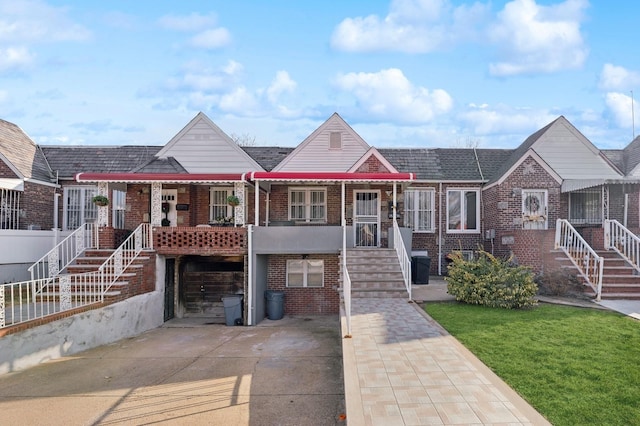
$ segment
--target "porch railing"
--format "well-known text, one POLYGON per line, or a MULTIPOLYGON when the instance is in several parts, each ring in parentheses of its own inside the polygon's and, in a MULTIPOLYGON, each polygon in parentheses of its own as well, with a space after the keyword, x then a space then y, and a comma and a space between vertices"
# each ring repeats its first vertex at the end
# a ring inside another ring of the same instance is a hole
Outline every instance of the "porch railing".
POLYGON ((139 254, 143 250, 153 248, 150 224, 140 224, 123 243, 96 271, 79 274, 60 274, 55 276, 14 283, 0 285, 0 328, 9 326, 97 303, 102 303, 110 288, 139 254))
POLYGON ((596 253, 583 238, 567 220, 562 219, 558 219, 556 225, 555 248, 561 250, 566 254, 585 280, 596 293, 596 300, 600 302, 602 290, 603 264, 604 264, 603 258, 596 253))
POLYGON ((625 259, 630 265, 640 272, 640 238, 616 220, 605 220, 604 235, 604 245, 606 250, 612 249, 625 259))
POLYGON ((347 228, 345 224, 342 227, 343 234, 342 249, 342 282, 343 298, 345 310, 345 314, 347 330, 347 337, 351 337, 352 332, 351 327, 351 280, 347 268, 347 255, 346 244, 347 228))
POLYGON ((105 285, 103 292, 107 292, 110 288, 117 280, 131 263, 135 260, 142 250, 153 248, 151 226, 147 223, 141 223, 98 269, 98 273, 102 274, 105 285))
POLYGON ((396 218, 393 221, 393 229, 394 235, 393 240, 394 248, 398 257, 400 264, 403 276, 406 289, 409 295, 409 299, 412 300, 411 281, 411 261, 407 253, 403 239, 396 218))
POLYGON ((30 267, 28 269, 31 275, 31 280, 38 280, 57 276, 81 254, 83 253, 85 249, 97 247, 97 237, 96 233, 97 229, 93 223, 85 223, 70 234, 30 267))
POLYGON ((104 287, 101 274, 96 271, 82 274, 66 274, 34 280, 0 285, 0 328, 38 319, 66 311, 101 302, 104 300, 104 287))

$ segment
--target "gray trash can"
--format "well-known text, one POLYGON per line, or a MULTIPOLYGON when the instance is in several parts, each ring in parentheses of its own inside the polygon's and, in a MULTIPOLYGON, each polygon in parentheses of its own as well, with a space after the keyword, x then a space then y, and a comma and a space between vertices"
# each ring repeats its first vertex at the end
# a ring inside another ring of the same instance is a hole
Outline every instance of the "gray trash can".
POLYGON ((242 321, 242 295, 231 295, 222 297, 225 315, 225 322, 227 326, 234 326, 236 323, 236 319, 242 321))
POLYGON ((413 284, 419 285, 422 284, 429 284, 429 280, 430 266, 431 260, 429 257, 421 256, 413 256, 411 260, 411 275, 413 284))
POLYGON ((271 320, 278 320, 283 318, 284 314, 284 297, 285 295, 283 291, 267 290, 265 291, 266 305, 266 311, 267 317, 271 320))

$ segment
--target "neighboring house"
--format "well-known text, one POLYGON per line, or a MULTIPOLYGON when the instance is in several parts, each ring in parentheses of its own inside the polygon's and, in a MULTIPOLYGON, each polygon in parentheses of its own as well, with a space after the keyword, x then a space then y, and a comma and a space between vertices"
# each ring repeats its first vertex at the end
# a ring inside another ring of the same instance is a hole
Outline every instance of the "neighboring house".
MULTIPOLYGON (((100 225, 101 247, 116 247, 119 234, 144 223, 152 224, 154 250, 165 268, 167 315, 222 317, 220 299, 227 294, 244 293, 245 321, 253 325, 265 318, 265 290, 285 292, 284 311, 289 314, 334 314, 339 311, 340 289, 345 279, 342 266, 345 261, 355 294, 391 297, 407 295, 402 273, 401 247, 411 254, 431 257, 431 274, 446 274, 447 254, 460 250, 471 256, 479 247, 500 256, 512 255, 538 273, 556 267, 553 251, 557 219, 568 219, 589 243, 602 247, 604 219, 615 219, 636 232, 640 230, 640 138, 633 141, 623 150, 599 150, 562 116, 529 137, 516 149, 375 148, 367 144, 338 114, 334 114, 295 148, 267 147, 240 147, 203 113, 198 114, 164 146, 86 147, 38 147, 23 134, 32 150, 21 157, 40 158, 49 177, 56 176, 64 197, 53 225, 54 205, 45 210, 51 214, 41 225, 72 229, 89 220, 100 225), (109 196, 110 207, 96 208, 89 200, 97 193, 109 196), (233 207, 226 200, 234 194, 241 203, 233 207)), ((0 132, 0 155, 7 167, 3 167, 0 182, 21 177, 8 162, 6 136, 0 132)), ((3 129, 18 129, 10 123, 1 122, 3 129)))

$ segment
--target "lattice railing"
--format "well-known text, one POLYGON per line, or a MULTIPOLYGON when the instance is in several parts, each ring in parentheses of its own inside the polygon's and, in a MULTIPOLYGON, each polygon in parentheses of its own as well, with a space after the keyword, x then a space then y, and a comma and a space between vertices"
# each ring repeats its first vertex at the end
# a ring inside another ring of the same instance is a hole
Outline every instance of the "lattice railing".
POLYGON ((247 232, 246 228, 236 227, 206 227, 156 227, 153 229, 154 235, 154 247, 159 254, 213 254, 217 253, 232 254, 246 254, 248 249, 247 240, 247 232))

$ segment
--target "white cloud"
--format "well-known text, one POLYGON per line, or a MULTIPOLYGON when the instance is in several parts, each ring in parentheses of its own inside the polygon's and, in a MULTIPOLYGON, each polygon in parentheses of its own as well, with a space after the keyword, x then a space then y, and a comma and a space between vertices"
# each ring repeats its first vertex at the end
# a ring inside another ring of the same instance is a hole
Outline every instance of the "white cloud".
POLYGON ((238 114, 242 116, 246 116, 251 115, 256 112, 259 108, 258 102, 254 94, 241 85, 231 92, 222 96, 218 105, 218 106, 223 112, 238 114))
MULTIPOLYGON (((460 117, 467 125, 474 136, 481 136, 507 134, 524 134, 531 133, 545 126, 558 117, 558 114, 554 114, 546 110, 536 110, 525 108, 516 108, 505 105, 501 105, 491 106, 486 104, 478 105, 469 104, 466 112, 462 113, 460 117)), ((519 144, 524 140, 518 140, 514 143, 519 144)))
POLYGON ((63 7, 54 7, 37 0, 14 0, 10 1, 0 2, 0 43, 17 44, 23 44, 68 41, 82 41, 91 37, 90 31, 84 27, 73 22, 67 15, 67 9, 63 7))
POLYGON ((430 91, 423 87, 416 87, 405 77, 401 70, 392 68, 375 73, 350 73, 336 77, 336 86, 340 89, 353 95, 356 99, 363 118, 381 120, 392 120, 404 123, 423 123, 431 121, 436 116, 450 111, 453 105, 453 100, 446 91, 439 89, 430 91))
POLYGON ((266 91, 267 97, 270 102, 274 104, 277 103, 279 96, 284 93, 289 93, 293 92, 296 88, 297 84, 289 75, 286 71, 278 71, 275 77, 266 91))
POLYGON ((450 46, 457 41, 469 36, 482 16, 487 12, 488 6, 477 3, 469 7, 465 5, 453 8, 448 0, 392 0, 389 14, 384 18, 374 15, 344 19, 336 28, 331 38, 331 44, 335 49, 347 51, 399 51, 409 53, 423 53, 450 46))
POLYGON ((587 0, 568 0, 552 6, 540 6, 533 0, 515 0, 506 4, 498 16, 498 20, 490 32, 490 38, 501 51, 502 61, 490 64, 490 71, 492 75, 504 76, 538 72, 548 73, 566 69, 574 69, 582 66, 588 54, 580 29, 584 11, 589 5, 587 0))
POLYGON ((161 17, 158 22, 162 28, 178 31, 189 32, 197 32, 216 25, 217 21, 217 16, 213 13, 206 15, 202 15, 198 13, 194 13, 185 16, 169 15, 161 17))
POLYGON ((203 31, 191 38, 189 44, 195 47, 207 49, 215 49, 223 47, 229 44, 231 40, 230 34, 226 28, 219 28, 211 29, 203 31))
POLYGON ((610 64, 604 64, 599 83, 599 87, 605 90, 630 90, 634 88, 640 86, 640 73, 638 72, 628 70, 623 67, 617 66, 610 64))
POLYGON ((0 47, 0 71, 14 70, 26 68, 34 61, 35 57, 26 47, 11 47, 4 49, 0 47))
MULTIPOLYGON (((618 126, 626 128, 632 127, 633 120, 632 113, 632 98, 626 94, 611 92, 606 94, 605 98, 605 102, 609 110, 618 126)), ((638 106, 637 102, 633 101, 633 110, 638 111, 638 106)))

